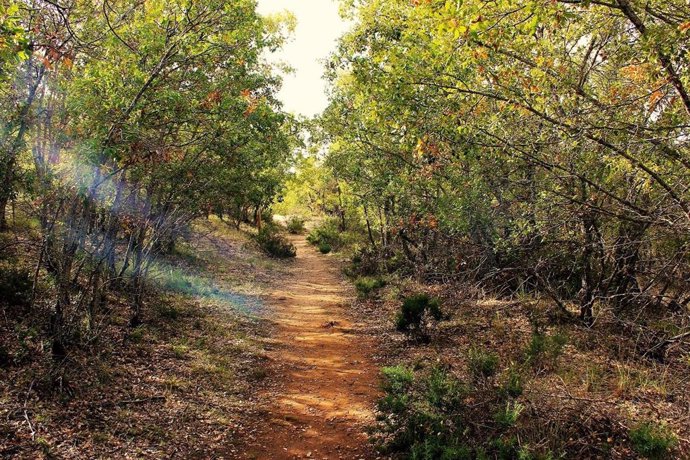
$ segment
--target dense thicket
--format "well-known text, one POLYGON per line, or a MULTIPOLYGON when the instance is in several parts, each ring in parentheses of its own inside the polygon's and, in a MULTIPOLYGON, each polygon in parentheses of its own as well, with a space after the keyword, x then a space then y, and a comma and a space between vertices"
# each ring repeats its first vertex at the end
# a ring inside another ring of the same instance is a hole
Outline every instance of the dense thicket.
POLYGON ((669 307, 681 312, 689 302, 688 231, 690 227, 690 111, 688 55, 690 32, 690 7, 685 1, 473 0, 362 0, 348 3, 355 25, 329 63, 329 74, 334 86, 322 126, 331 147, 325 162, 337 179, 346 184, 358 208, 350 216, 364 219, 369 229, 369 245, 386 257, 397 253, 426 280, 472 279, 505 293, 538 292, 548 295, 564 310, 574 300, 584 321, 591 322, 600 306, 612 306, 616 314, 669 307))
POLYGON ((131 325, 140 323, 147 274, 158 254, 172 247, 192 219, 215 212, 241 219, 251 212, 257 215, 273 200, 286 172, 291 146, 291 121, 281 111, 274 97, 278 81, 260 55, 280 45, 287 25, 256 15, 254 1, 118 0, 24 1, 3 3, 0 12, 0 109, 2 157, 0 163, 0 228, 12 227, 10 203, 17 204, 21 221, 14 226, 27 234, 8 233, 2 244, 2 276, 28 279, 28 292, 18 315, 31 314, 51 339, 53 356, 60 358, 71 343, 92 340, 107 323, 114 307, 109 301, 113 291, 126 295, 131 325))

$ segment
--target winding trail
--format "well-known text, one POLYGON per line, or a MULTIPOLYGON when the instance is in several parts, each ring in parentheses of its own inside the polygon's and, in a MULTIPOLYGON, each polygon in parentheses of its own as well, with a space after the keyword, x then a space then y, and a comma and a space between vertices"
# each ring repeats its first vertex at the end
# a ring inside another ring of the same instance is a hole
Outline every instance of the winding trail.
POLYGON ((375 347, 372 338, 353 332, 356 327, 345 308, 350 293, 334 259, 320 254, 301 237, 290 237, 299 252, 281 283, 268 299, 276 327, 275 334, 276 346, 270 352, 272 385, 259 396, 265 405, 263 416, 257 421, 256 442, 245 451, 247 458, 276 459, 314 458, 319 459, 368 459, 376 457, 363 430, 373 421, 373 409, 377 395, 377 380, 378 368, 369 358, 375 347))

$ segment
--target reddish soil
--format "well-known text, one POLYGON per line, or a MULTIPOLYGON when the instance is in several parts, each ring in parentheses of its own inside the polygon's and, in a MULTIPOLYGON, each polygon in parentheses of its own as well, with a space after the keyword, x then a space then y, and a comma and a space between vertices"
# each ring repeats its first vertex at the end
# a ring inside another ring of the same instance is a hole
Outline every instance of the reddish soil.
POLYGON ((351 295, 334 258, 317 253, 302 237, 291 237, 297 247, 298 255, 268 300, 271 319, 275 323, 274 344, 269 352, 269 386, 259 394, 264 408, 255 421, 257 426, 249 446, 243 450, 245 458, 272 459, 316 458, 321 459, 367 459, 376 457, 364 431, 373 422, 373 409, 378 393, 378 366, 370 359, 374 348, 373 338, 357 333, 359 325, 353 322, 345 308, 351 295))

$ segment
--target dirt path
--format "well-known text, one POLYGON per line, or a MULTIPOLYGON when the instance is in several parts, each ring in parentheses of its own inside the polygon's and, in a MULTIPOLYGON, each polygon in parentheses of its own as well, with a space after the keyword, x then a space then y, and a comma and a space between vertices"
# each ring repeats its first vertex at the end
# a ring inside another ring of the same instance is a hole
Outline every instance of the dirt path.
POLYGON ((272 365, 271 376, 272 384, 260 395, 266 406, 261 420, 257 420, 256 442, 245 451, 247 458, 272 459, 314 458, 321 459, 366 459, 375 458, 363 429, 372 421, 372 411, 377 395, 377 380, 378 368, 369 358, 373 350, 372 339, 353 333, 354 326, 344 307, 350 294, 338 268, 331 258, 319 254, 301 237, 291 237, 297 247, 298 255, 278 289, 272 293, 269 302, 276 326, 276 346, 270 353, 272 365))

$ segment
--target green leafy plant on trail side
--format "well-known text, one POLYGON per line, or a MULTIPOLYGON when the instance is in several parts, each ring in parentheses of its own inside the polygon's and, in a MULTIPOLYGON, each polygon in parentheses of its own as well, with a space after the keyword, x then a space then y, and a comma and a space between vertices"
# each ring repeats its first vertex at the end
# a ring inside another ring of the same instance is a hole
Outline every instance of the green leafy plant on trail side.
POLYGON ((478 348, 471 348, 468 354, 468 368, 471 374, 475 379, 479 379, 493 377, 497 372, 499 360, 497 355, 493 354, 494 353, 484 351, 478 348))
POLYGON ((563 353, 564 348, 569 339, 564 334, 558 333, 551 335, 547 335, 539 332, 535 332, 532 337, 525 354, 527 363, 537 367, 542 367, 548 364, 555 368, 559 359, 563 353))
POLYGON ((386 282, 380 278, 364 277, 360 277, 355 282, 355 287, 357 291, 360 296, 365 298, 377 290, 382 288, 386 286, 386 282))
POLYGON ((425 316, 437 321, 442 320, 442 314, 439 300, 431 297, 427 294, 423 293, 413 295, 405 298, 397 315, 396 320, 396 328, 400 331, 424 336, 426 333, 426 325, 425 316))
POLYGON ((286 225, 287 231, 291 234, 300 234, 304 233, 305 229, 305 219, 301 217, 297 216, 291 216, 287 221, 286 225))
POLYGON ((640 424, 630 430, 629 435, 630 439, 635 450, 641 455, 646 458, 654 460, 661 460, 670 457, 671 450, 677 444, 677 436, 664 425, 648 421, 640 424))
POLYGON ((274 257, 281 258, 292 258, 296 256, 296 249, 294 245, 288 241, 286 237, 282 235, 277 227, 273 225, 265 225, 259 232, 257 236, 257 241, 263 250, 268 254, 274 257))

